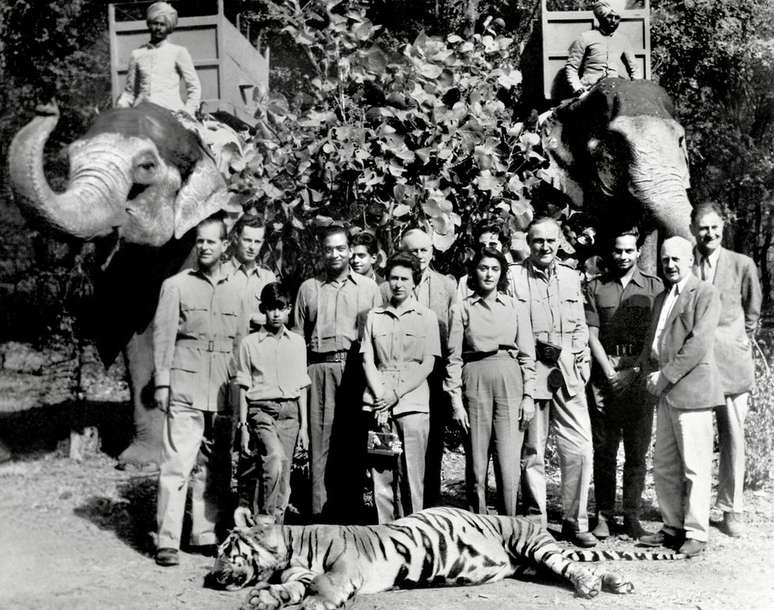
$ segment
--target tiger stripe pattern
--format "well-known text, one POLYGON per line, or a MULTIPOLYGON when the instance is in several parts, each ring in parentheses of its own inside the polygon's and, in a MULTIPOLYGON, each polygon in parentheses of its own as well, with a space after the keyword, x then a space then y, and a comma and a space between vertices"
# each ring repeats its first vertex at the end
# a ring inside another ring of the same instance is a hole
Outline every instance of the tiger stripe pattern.
POLYGON ((269 610, 299 604, 303 609, 328 610, 341 607, 359 593, 376 593, 396 587, 405 587, 485 584, 523 573, 530 568, 545 568, 571 582, 578 596, 592 598, 604 590, 614 593, 631 593, 634 586, 619 573, 601 568, 592 572, 582 563, 609 560, 663 560, 684 559, 682 555, 670 553, 603 551, 563 549, 538 524, 521 517, 478 515, 458 508, 442 507, 424 510, 388 524, 369 526, 336 526, 332 525, 280 526, 267 519, 250 528, 234 530, 220 547, 218 556, 206 582, 209 586, 234 590, 254 584, 241 608, 252 610, 269 610))

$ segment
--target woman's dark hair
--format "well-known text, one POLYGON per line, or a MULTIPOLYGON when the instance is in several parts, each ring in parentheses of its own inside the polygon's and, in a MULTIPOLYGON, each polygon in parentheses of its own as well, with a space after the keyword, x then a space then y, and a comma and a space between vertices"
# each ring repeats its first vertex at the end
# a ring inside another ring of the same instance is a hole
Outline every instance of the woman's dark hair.
POLYGON ((262 313, 265 313, 269 310, 275 308, 284 308, 290 305, 291 301, 289 293, 279 282, 271 282, 262 289, 260 297, 261 302, 259 308, 262 313))
POLYGON ((421 281, 422 273, 419 259, 412 254, 405 252, 398 252, 389 258, 385 266, 385 278, 389 280, 390 273, 393 267, 399 266, 407 268, 411 270, 415 286, 421 281))
POLYGON ((497 291, 507 293, 509 287, 508 274, 508 263, 505 255, 497 250, 490 248, 479 248, 476 252, 468 267, 468 274, 467 285, 472 291, 477 292, 479 288, 475 273, 480 262, 485 258, 494 258, 499 262, 501 270, 500 276, 497 283, 497 291))

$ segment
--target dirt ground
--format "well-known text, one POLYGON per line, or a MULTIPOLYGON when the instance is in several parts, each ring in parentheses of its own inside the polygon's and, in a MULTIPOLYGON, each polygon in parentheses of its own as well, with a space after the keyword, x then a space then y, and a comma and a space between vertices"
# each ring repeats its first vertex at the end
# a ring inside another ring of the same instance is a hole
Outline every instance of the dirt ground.
MULTIPOLYGON (((203 579, 213 560, 183 552, 179 568, 158 568, 151 558, 155 503, 155 475, 116 470, 114 458, 98 452, 79 464, 68 459, 62 439, 67 436, 67 405, 49 405, 42 411, 12 398, 30 392, 29 379, 1 372, 0 383, 0 437, 8 441, 9 425, 15 434, 11 443, 17 458, 0 466, 0 609, 123 608, 129 609, 172 608, 237 608, 244 593, 220 592, 203 588, 203 579), (47 441, 29 445, 24 437, 32 438, 41 427, 25 423, 44 416, 47 441), (7 417, 11 403, 17 410, 7 417), (33 449, 18 451, 21 444, 33 449)), ((713 527, 708 551, 697 559, 675 562, 618 562, 615 567, 625 572, 637 587, 633 596, 601 595, 593 600, 579 600, 560 580, 547 576, 472 587, 399 591, 359 597, 354 607, 370 610, 410 609, 581 608, 692 608, 704 610, 726 608, 774 608, 774 485, 747 495, 746 534, 740 539, 730 539, 713 527)), ((449 504, 462 502, 463 456, 451 452, 444 463, 444 495, 449 504)), ((654 531, 659 526, 650 481, 646 495, 646 525, 654 531)), ((110 442, 110 429, 126 423, 126 413, 114 404, 116 415, 103 422, 102 435, 110 442)), ((558 528, 556 480, 550 487, 552 528, 558 528)), ((601 548, 632 549, 632 541, 617 539, 600 544, 601 548)), ((120 387, 112 398, 124 398, 120 387)), ((100 403, 100 414, 111 408, 100 403)))

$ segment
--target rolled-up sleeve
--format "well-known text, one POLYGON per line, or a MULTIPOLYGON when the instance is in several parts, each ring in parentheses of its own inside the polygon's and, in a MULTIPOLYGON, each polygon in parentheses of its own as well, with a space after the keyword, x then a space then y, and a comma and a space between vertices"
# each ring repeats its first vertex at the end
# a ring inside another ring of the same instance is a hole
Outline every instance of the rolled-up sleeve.
POLYGON ((238 385, 245 388, 250 388, 252 384, 251 363, 249 345, 246 337, 241 342, 235 353, 235 380, 238 385))
POLYGON ((180 304, 180 296, 178 288, 171 277, 163 283, 153 323, 153 348, 154 382, 156 387, 170 386, 170 370, 172 364, 179 322, 180 304))

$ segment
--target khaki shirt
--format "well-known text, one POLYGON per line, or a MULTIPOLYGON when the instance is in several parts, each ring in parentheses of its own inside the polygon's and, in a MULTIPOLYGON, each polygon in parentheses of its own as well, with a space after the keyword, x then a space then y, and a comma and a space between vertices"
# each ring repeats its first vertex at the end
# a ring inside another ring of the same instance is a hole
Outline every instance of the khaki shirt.
POLYGON ((489 353, 507 349, 517 361, 523 377, 523 395, 533 397, 535 376, 535 343, 531 328, 529 310, 527 305, 508 295, 500 293, 484 298, 474 293, 453 306, 449 342, 449 360, 444 388, 451 397, 453 405, 459 406, 463 403, 461 395, 463 355, 467 353, 489 353))
POLYGON ((223 271, 214 283, 197 269, 191 269, 180 272, 164 281, 153 323, 153 347, 154 379, 156 387, 168 386, 170 390, 170 405, 184 406, 204 411, 220 411, 226 408, 227 391, 232 354, 246 332, 247 318, 243 311, 241 294, 223 271))
POLYGON ((250 334, 242 340, 236 355, 236 383, 247 389, 246 397, 249 401, 287 399, 298 399, 302 389, 310 385, 311 381, 307 373, 306 345, 298 334, 291 332, 285 327, 276 335, 261 327, 258 331, 250 334))
MULTIPOLYGON (((419 303, 414 299, 409 299, 399 310, 389 305, 375 308, 367 314, 360 350, 361 354, 370 354, 379 370, 386 378, 389 387, 396 388, 404 381, 404 375, 413 368, 419 367, 428 354, 437 357, 441 356, 440 338, 437 317, 433 311, 419 303)), ((426 380, 420 386, 402 396, 392 411, 396 415, 411 412, 429 412, 429 387, 426 380)), ((366 389, 364 396, 364 405, 372 404, 373 400, 370 390, 366 389)))
MULTIPOLYGON (((562 347, 558 363, 568 393, 571 397, 582 391, 589 377, 590 355, 588 347, 588 327, 585 320, 584 303, 579 272, 556 262, 545 271, 534 266, 529 259, 512 268, 516 286, 517 298, 528 306, 533 334, 536 340, 545 341, 562 347)), ((553 397, 547 390, 545 382, 549 369, 539 360, 536 365, 536 393, 533 398, 546 399, 553 397)))
POLYGON ((223 264, 225 274, 233 276, 232 280, 243 297, 243 307, 250 319, 252 325, 260 325, 265 323, 265 315, 259 310, 261 292, 266 285, 276 281, 276 275, 269 270, 257 265, 249 270, 234 257, 223 264))
POLYGON ((306 280, 300 286, 294 310, 295 330, 304 336, 308 350, 314 353, 325 353, 348 350, 359 339, 367 312, 382 303, 382 298, 377 284, 371 279, 356 273, 351 270, 342 281, 331 281, 324 275, 306 280))

